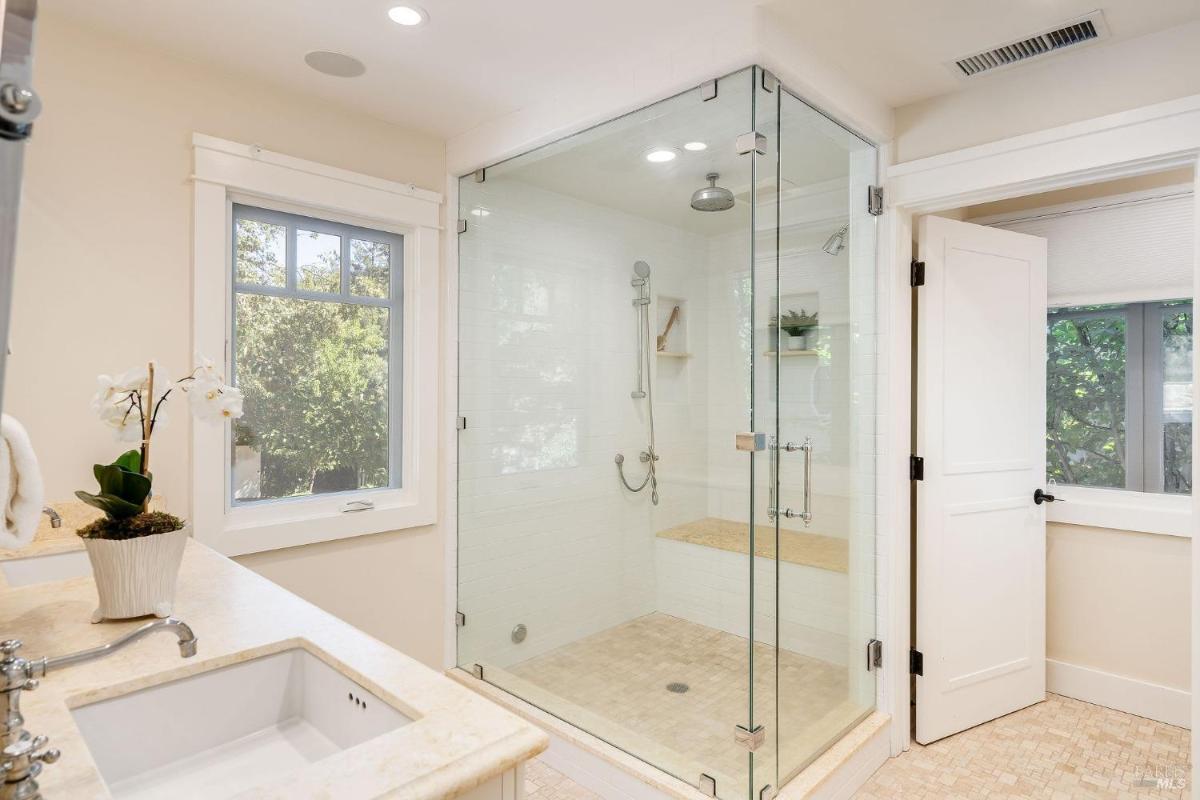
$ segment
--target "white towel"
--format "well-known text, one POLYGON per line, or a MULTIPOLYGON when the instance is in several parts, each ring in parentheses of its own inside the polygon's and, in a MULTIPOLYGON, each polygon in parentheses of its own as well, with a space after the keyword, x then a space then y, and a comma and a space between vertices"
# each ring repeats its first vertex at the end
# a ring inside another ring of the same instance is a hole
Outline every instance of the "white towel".
POLYGON ((3 500, 3 525, 0 529, 0 548, 15 549, 24 547, 32 542, 39 524, 43 506, 43 482, 38 463, 28 436, 22 425, 6 413, 0 416, 0 490, 3 500))

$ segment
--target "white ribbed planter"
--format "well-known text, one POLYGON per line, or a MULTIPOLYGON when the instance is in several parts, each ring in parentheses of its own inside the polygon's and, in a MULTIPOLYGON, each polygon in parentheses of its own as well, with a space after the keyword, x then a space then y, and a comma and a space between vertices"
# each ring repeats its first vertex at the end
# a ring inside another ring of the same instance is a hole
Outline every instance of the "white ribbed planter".
POLYGON ((85 538, 84 542, 91 562, 100 604, 91 621, 98 622, 104 619, 123 619, 153 614, 159 617, 170 616, 175 596, 177 578, 184 549, 190 530, 186 527, 178 531, 122 540, 85 538))

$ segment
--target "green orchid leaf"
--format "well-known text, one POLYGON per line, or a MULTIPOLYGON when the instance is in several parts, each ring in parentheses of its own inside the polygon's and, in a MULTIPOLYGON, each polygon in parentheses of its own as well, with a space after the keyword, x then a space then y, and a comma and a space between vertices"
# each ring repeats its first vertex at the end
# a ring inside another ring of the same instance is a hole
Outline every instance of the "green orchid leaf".
POLYGON ((114 461, 114 465, 121 467, 127 471, 137 473, 141 473, 141 454, 139 450, 133 449, 124 453, 114 461))
POLYGON ((115 519, 121 519, 134 516, 142 512, 142 508, 140 504, 131 503, 119 497, 108 494, 95 495, 82 491, 76 491, 76 497, 86 503, 103 511, 109 517, 115 519))

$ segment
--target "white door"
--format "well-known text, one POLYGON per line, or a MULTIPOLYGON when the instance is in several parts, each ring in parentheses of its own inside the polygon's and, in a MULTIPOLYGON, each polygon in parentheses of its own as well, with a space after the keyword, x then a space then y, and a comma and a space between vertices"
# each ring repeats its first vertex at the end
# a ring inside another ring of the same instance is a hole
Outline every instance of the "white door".
POLYGON ((916 648, 922 655, 922 673, 916 679, 916 740, 926 744, 1045 699, 1045 509, 1033 499, 1045 479, 1046 239, 935 217, 924 217, 919 225, 918 256, 925 264, 925 285, 918 289, 917 357, 917 454, 923 458, 924 479, 917 482, 916 549, 916 648))

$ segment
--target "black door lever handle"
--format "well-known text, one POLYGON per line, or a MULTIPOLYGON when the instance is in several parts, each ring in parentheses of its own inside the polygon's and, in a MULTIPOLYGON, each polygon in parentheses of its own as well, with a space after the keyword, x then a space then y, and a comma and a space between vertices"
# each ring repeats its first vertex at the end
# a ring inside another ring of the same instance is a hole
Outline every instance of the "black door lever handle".
POLYGON ((1051 494, 1046 493, 1041 489, 1039 488, 1034 491, 1034 501, 1038 506, 1044 502, 1065 502, 1051 494))

